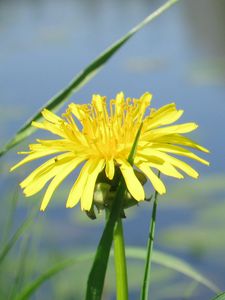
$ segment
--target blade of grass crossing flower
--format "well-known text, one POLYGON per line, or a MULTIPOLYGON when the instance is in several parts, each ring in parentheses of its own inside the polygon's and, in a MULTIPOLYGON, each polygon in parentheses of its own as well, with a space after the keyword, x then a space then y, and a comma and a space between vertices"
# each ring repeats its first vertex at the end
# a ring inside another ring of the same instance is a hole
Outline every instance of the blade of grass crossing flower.
MULTIPOLYGON (((112 244, 113 236, 115 225, 117 221, 120 216, 122 205, 122 203, 126 189, 126 185, 122 177, 119 183, 114 202, 113 203, 111 211, 99 243, 97 249, 93 264, 88 278, 86 294, 86 300, 100 300, 102 295, 105 277, 110 251, 112 244)), ((137 133, 130 153, 128 159, 129 163, 132 164, 134 159, 135 154, 142 127, 142 124, 141 124, 137 133)))
POLYGON ((98 57, 72 80, 66 88, 61 91, 48 101, 32 118, 28 120, 9 142, 0 150, 0 156, 18 144, 30 135, 37 129, 31 126, 32 121, 39 121, 42 117, 41 112, 45 107, 49 110, 56 110, 68 100, 71 95, 77 91, 96 75, 104 65, 124 44, 136 33, 153 20, 159 16, 177 2, 180 0, 169 0, 164 4, 148 16, 141 22, 133 28, 126 34, 120 39, 113 44, 108 48, 98 57))
POLYGON ((128 158, 128 162, 132 165, 133 165, 135 155, 138 143, 138 142, 141 132, 143 125, 143 123, 141 123, 141 124, 136 135, 134 142, 132 146, 131 151, 128 158))
POLYGON ((213 300, 225 300, 225 292, 221 293, 223 294, 218 295, 214 298, 211 299, 213 300))

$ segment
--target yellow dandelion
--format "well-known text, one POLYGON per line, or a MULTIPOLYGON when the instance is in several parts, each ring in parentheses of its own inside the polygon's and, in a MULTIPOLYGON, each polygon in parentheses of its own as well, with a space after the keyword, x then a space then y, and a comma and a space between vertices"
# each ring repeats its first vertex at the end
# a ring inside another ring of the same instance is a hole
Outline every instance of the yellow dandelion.
POLYGON ((41 206, 41 210, 45 210, 51 198, 53 193, 63 180, 81 164, 82 168, 69 193, 66 206, 73 207, 81 200, 81 210, 89 211, 93 203, 93 196, 97 179, 103 172, 109 182, 113 180, 119 170, 123 177, 130 195, 137 201, 144 200, 145 196, 143 185, 139 180, 137 170, 145 175, 150 181, 155 190, 160 194, 164 194, 166 190, 164 183, 155 173, 156 169, 163 174, 177 178, 183 178, 182 172, 194 178, 198 178, 198 174, 190 165, 176 157, 182 156, 187 157, 208 165, 209 163, 192 152, 188 148, 208 152, 205 148, 181 134, 195 130, 198 126, 194 123, 188 123, 173 125, 183 114, 183 110, 178 110, 173 102, 158 109, 151 109, 147 112, 152 97, 151 93, 145 93, 138 99, 125 98, 122 92, 109 102, 109 113, 107 107, 106 98, 99 95, 93 95, 91 104, 80 105, 71 103, 61 118, 46 109, 41 112, 45 120, 41 123, 37 122, 31 123, 35 127, 49 131, 59 137, 58 139, 46 140, 37 140, 37 144, 31 144, 29 152, 18 152, 27 155, 24 159, 11 168, 11 171, 24 164, 42 157, 53 155, 49 160, 36 169, 24 180, 20 184, 26 196, 32 196, 38 192, 51 180, 45 193, 41 206), (137 148, 133 167, 129 164, 128 159, 134 140, 141 123, 143 124, 137 148))

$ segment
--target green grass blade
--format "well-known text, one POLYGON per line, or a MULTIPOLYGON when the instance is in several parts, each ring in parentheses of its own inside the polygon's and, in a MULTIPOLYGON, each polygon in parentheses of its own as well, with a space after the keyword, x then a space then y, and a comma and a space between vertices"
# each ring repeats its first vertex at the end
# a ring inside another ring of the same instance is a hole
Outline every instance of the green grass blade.
MULTIPOLYGON (((183 260, 171 255, 164 253, 160 251, 154 251, 152 257, 152 262, 156 263, 168 268, 172 269, 189 277, 200 283, 216 293, 220 293, 220 290, 213 282, 208 279, 189 264, 184 261, 183 260)), ((146 256, 146 250, 141 248, 131 247, 126 248, 126 253, 127 257, 145 260, 146 256)))
MULTIPOLYGON (((154 199, 151 218, 150 223, 148 238, 145 263, 144 274, 141 292, 141 296, 140 299, 145 300, 149 299, 149 293, 151 277, 151 266, 153 251, 153 247, 154 243, 156 220, 156 215, 158 203, 158 193, 155 189, 154 195, 154 199)), ((158 177, 160 177, 160 173, 159 171, 158 177)))
POLYGON ((211 299, 213 300, 225 300, 225 292, 223 292, 223 293, 218 295, 214 298, 211 299))
POLYGON ((10 289, 10 295, 8 299, 11 300, 15 299, 15 295, 17 295, 24 281, 24 277, 26 268, 27 259, 29 255, 29 251, 30 241, 29 237, 26 237, 22 244, 21 250, 19 254, 20 256, 18 268, 17 267, 15 279, 13 281, 12 286, 10 289))
POLYGON ((24 300, 29 299, 29 298, 41 285, 52 277, 56 275, 60 272, 69 267, 73 266, 74 264, 89 260, 89 259, 93 257, 95 255, 92 253, 85 253, 74 258, 68 259, 56 265, 45 272, 38 277, 30 284, 26 287, 24 289, 16 298, 15 300, 24 300))
MULTIPOLYGON (((97 248, 96 253, 92 267, 88 278, 86 294, 86 300, 100 300, 101 298, 104 284, 105 276, 113 238, 113 234, 116 222, 120 216, 124 196, 126 189, 126 185, 122 177, 119 183, 114 202, 113 203, 112 208, 101 238, 97 248)), ((128 160, 132 166, 137 146, 143 124, 141 124, 137 133, 129 155, 128 160)))
POLYGON ((7 210, 8 213, 6 223, 4 226, 3 230, 3 234, 2 243, 4 244, 6 242, 12 228, 14 220, 14 217, 18 200, 19 194, 19 190, 18 185, 13 193, 12 198, 9 204, 10 206, 7 210))
MULTIPOLYGON (((220 292, 219 288, 212 282, 186 262, 174 256, 165 253, 160 251, 155 250, 153 253, 152 262, 162 266, 176 271, 183 274, 197 282, 202 284, 211 290, 216 293, 220 292)), ((16 300, 26 300, 35 293, 38 288, 45 282, 67 268, 71 267, 75 264, 85 262, 94 258, 94 252, 91 251, 86 253, 76 254, 74 258, 72 258, 65 260, 53 267, 52 267, 38 277, 26 287, 23 290, 16 298, 16 300)), ((146 248, 134 247, 126 247, 126 254, 127 258, 145 260, 146 252, 146 248)), ((217 297, 211 300, 225 300, 225 293, 215 296, 217 297)), ((110 254, 113 256, 113 253, 110 254)))
POLYGON ((0 151, 0 157, 9 150, 18 144, 30 135, 37 129, 31 126, 32 121, 39 121, 42 117, 41 112, 44 107, 50 110, 55 110, 65 103, 64 102, 68 100, 71 95, 77 91, 83 86, 92 78, 96 75, 108 60, 128 41, 131 37, 145 26, 154 19, 160 15, 174 4, 180 0, 169 0, 163 5, 147 17, 141 22, 132 29, 120 39, 113 44, 108 48, 98 57, 86 68, 82 71, 70 82, 68 86, 57 94, 52 98, 30 119, 26 122, 23 126, 15 135, 0 151))
POLYGON ((12 236, 8 241, 3 247, 3 248, 0 252, 0 264, 1 264, 9 252, 15 244, 19 238, 24 232, 31 223, 34 217, 32 213, 31 216, 26 219, 23 222, 12 236))

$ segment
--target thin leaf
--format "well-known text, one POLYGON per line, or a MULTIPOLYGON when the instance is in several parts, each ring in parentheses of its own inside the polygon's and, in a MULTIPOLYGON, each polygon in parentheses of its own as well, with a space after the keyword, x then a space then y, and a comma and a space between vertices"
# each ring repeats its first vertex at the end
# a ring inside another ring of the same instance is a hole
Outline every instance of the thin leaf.
POLYGON ((17 295, 21 287, 23 282, 24 282, 24 278, 26 266, 26 262, 29 252, 30 240, 27 236, 26 239, 22 242, 25 242, 22 244, 21 251, 18 268, 16 271, 16 275, 11 288, 9 292, 10 292, 9 300, 11 300, 15 299, 15 295, 17 295))
MULTIPOLYGON (((189 277, 197 282, 202 284, 214 292, 219 293, 220 291, 218 287, 212 282, 186 262, 176 257, 160 251, 154 250, 152 258, 152 262, 158 264, 162 266, 176 271, 185 275, 189 277)), ((88 252, 80 254, 81 255, 76 254, 74 258, 67 259, 46 271, 38 277, 31 283, 17 296, 16 300, 26 300, 35 293, 35 292, 42 284, 56 275, 67 268, 79 263, 85 262, 94 258, 94 252, 88 252)), ((127 257, 133 259, 137 259, 145 261, 146 249, 138 247, 126 247, 126 253, 127 257)), ((225 298, 217 298, 222 296, 224 297, 225 293, 224 293, 211 300, 224 300, 225 298)), ((110 254, 113 256, 113 253, 110 254)))
POLYGON ((18 200, 18 190, 19 192, 18 186, 17 186, 13 194, 12 198, 10 202, 10 206, 8 210, 8 214, 6 223, 4 227, 3 234, 2 242, 5 243, 8 237, 10 232, 13 225, 14 217, 15 212, 18 200))
POLYGON ((34 132, 37 129, 31 126, 32 121, 38 121, 42 118, 41 111, 45 108, 52 110, 56 110, 68 100, 71 95, 77 91, 96 75, 108 60, 137 32, 154 19, 156 18, 173 5, 180 0, 169 0, 163 5, 147 17, 141 22, 132 29, 120 39, 113 44, 108 48, 98 57, 86 68, 82 71, 70 82, 68 86, 57 94, 46 103, 33 117, 26 122, 23 126, 15 135, 0 151, 0 157, 9 150, 18 144, 34 132))
POLYGON ((55 275, 67 268, 72 266, 77 263, 81 262, 86 261, 93 257, 95 255, 92 253, 86 253, 76 257, 74 258, 68 259, 62 262, 51 268, 37 278, 30 284, 17 296, 15 300, 24 300, 29 299, 30 296, 46 281, 55 275))
POLYGON ((214 298, 211 299, 214 300, 225 300, 225 292, 222 293, 218 295, 214 298))
MULTIPOLYGON (((151 264, 153 252, 154 239, 155 233, 156 220, 156 216, 158 201, 158 193, 156 190, 154 193, 154 199, 152 213, 149 230, 146 255, 145 264, 145 268, 143 281, 141 293, 141 298, 139 299, 145 300, 149 299, 149 292, 151 277, 151 264)), ((160 173, 159 171, 158 177, 160 177, 160 173)))
MULTIPOLYGON (((184 261, 174 256, 164 253, 160 251, 153 251, 152 261, 165 267, 172 269, 185 275, 191 278, 207 287, 211 290, 216 293, 220 293, 220 289, 211 281, 204 276, 190 265, 184 261)), ((127 257, 145 260, 146 256, 146 250, 141 248, 131 247, 126 248, 126 253, 127 257)))
MULTIPOLYGON (((113 234, 116 222, 120 216, 121 210, 126 189, 126 185, 122 177, 121 178, 117 190, 116 194, 115 199, 112 206, 109 217, 106 223, 102 236, 98 245, 96 253, 92 267, 88 278, 86 294, 86 300, 100 300, 102 295, 106 271, 111 247, 113 238, 113 234)), ((129 162, 132 166, 137 146, 143 124, 141 124, 137 133, 128 158, 129 162)))
POLYGON ((12 236, 8 241, 0 252, 0 264, 1 264, 9 252, 15 244, 19 238, 24 232, 29 225, 30 225, 33 220, 34 215, 32 213, 31 216, 24 220, 23 222, 12 236))

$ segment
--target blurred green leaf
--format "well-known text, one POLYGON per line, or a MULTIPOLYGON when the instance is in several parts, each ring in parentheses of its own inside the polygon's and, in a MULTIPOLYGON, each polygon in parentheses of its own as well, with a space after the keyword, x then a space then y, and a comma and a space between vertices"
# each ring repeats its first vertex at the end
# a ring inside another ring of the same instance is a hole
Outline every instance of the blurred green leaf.
POLYGON ((145 26, 154 19, 169 8, 180 0, 169 0, 163 5, 158 9, 148 16, 141 22, 134 27, 126 34, 123 37, 113 44, 107 49, 89 65, 74 78, 69 84, 66 88, 61 91, 47 102, 33 117, 26 122, 23 126, 16 134, 0 151, 0 156, 2 155, 33 133, 35 130, 35 128, 31 126, 32 121, 39 121, 42 117, 41 112, 44 107, 50 110, 55 110, 61 106, 64 102, 68 100, 71 95, 77 91, 83 86, 92 78, 96 75, 108 60, 128 41, 131 37, 145 26))
MULTIPOLYGON (((183 260, 171 255, 164 253, 160 251, 153 251, 152 261, 163 266, 174 270, 187 276, 204 285, 216 293, 220 291, 218 287, 212 282, 190 265, 184 261, 183 260)), ((146 250, 141 248, 131 247, 126 248, 126 253, 127 257, 128 257, 145 260, 146 254, 146 250)))
MULTIPOLYGON (((163 252, 154 250, 153 254, 152 261, 157 264, 167 268, 181 273, 205 286, 217 294, 219 292, 219 288, 212 282, 190 265, 181 259, 163 252)), ((21 293, 16 298, 16 300, 26 300, 46 281, 65 269, 74 265, 80 263, 93 259, 94 255, 94 252, 84 252, 81 254, 76 254, 74 258, 67 259, 49 269, 38 277, 31 283, 28 284, 21 293)), ((126 252, 127 258, 136 259, 144 261, 146 254, 146 249, 137 247, 127 247, 126 252)))
POLYGON ((41 275, 37 278, 20 293, 16 298, 16 300, 22 300, 29 299, 30 296, 46 281, 61 271, 79 262, 85 261, 93 257, 93 253, 84 253, 86 254, 81 254, 72 259, 68 259, 54 266, 41 275))
POLYGON ((3 247, 3 248, 0 252, 0 264, 1 264, 9 252, 13 247, 17 241, 25 231, 31 223, 33 220, 34 216, 32 213, 28 218, 23 221, 23 222, 12 236, 6 243, 3 247))
POLYGON ((214 300, 225 300, 225 292, 223 292, 223 293, 211 299, 214 300))

